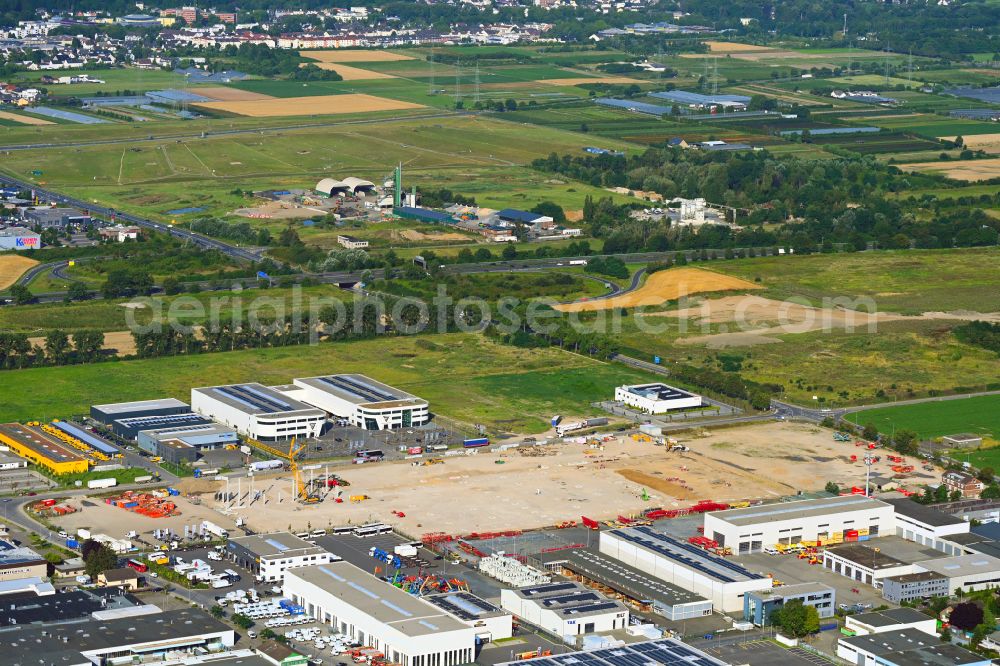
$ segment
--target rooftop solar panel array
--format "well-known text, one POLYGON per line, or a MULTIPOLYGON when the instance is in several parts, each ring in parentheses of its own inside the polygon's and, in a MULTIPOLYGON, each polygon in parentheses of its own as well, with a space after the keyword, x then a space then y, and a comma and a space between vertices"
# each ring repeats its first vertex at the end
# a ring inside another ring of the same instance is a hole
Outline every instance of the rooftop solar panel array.
POLYGON ((712 556, 702 549, 655 531, 648 527, 643 526, 611 531, 613 535, 679 562, 722 582, 734 582, 759 578, 743 567, 717 556, 712 556))
POLYGON ((504 612, 496 606, 468 592, 453 592, 444 594, 428 596, 424 598, 440 608, 463 620, 472 621, 485 616, 498 614, 504 612))
POLYGON ((247 385, 217 386, 214 390, 228 398, 246 406, 253 410, 267 413, 290 412, 293 408, 290 404, 247 385))
POLYGON ((671 606, 680 603, 694 603, 706 601, 705 599, 693 593, 646 574, 617 560, 586 550, 569 551, 567 559, 562 565, 577 573, 581 573, 641 601, 649 602, 656 601, 671 606))
POLYGON ((374 386, 362 380, 349 378, 344 376, 328 376, 318 378, 319 381, 370 401, 377 402, 396 400, 399 396, 385 391, 374 386))
MULTIPOLYGON (((673 639, 662 639, 616 647, 584 652, 576 652, 549 657, 544 657, 531 659, 532 666, 728 666, 726 663, 673 639)), ((511 666, 519 662, 509 662, 498 666, 511 666)))
POLYGON ((193 413, 181 413, 183 414, 130 417, 116 420, 117 423, 124 427, 129 429, 150 430, 160 429, 172 426, 176 424, 193 424, 200 423, 202 426, 208 420, 203 417, 193 413))
POLYGON ((523 588, 519 590, 520 594, 528 598, 553 594, 557 592, 574 590, 579 588, 576 583, 568 582, 562 583, 553 583, 523 588))

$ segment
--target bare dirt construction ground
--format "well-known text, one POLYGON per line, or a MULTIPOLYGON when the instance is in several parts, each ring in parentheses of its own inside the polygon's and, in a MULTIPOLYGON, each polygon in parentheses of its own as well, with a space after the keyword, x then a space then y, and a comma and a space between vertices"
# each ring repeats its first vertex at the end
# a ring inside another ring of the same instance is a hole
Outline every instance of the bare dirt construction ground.
MULTIPOLYGON (((196 505, 191 502, 189 497, 174 498, 181 515, 162 518, 151 518, 106 504, 103 499, 82 497, 73 499, 67 503, 80 511, 57 519, 53 521, 68 532, 73 532, 82 527, 97 533, 107 534, 116 538, 123 538, 131 529, 136 531, 147 541, 154 542, 149 535, 156 529, 169 528, 182 535, 185 525, 198 525, 205 520, 214 522, 229 530, 235 530, 235 517, 223 516, 212 507, 205 504, 196 505)), ((162 486, 154 486, 150 489, 162 489, 162 486)))
POLYGON ((547 79, 540 79, 537 83, 560 86, 598 83, 621 84, 642 83, 639 80, 624 76, 608 76, 606 77, 565 78, 547 79))
POLYGON ((745 280, 696 268, 675 268, 651 274, 640 288, 632 292, 605 299, 582 301, 554 306, 557 309, 565 312, 588 311, 656 305, 698 293, 723 291, 760 289, 761 286, 745 280))
POLYGON ((38 261, 17 255, 4 255, 0 257, 0 289, 6 289, 15 283, 26 271, 39 263, 38 261))
POLYGON ((299 56, 312 59, 320 62, 337 63, 382 62, 391 62, 409 60, 414 60, 412 56, 381 50, 338 50, 299 51, 299 56))
POLYGON ((200 87, 195 89, 197 94, 208 98, 215 101, 245 101, 275 99, 271 95, 222 86, 216 87, 200 87))
POLYGON ((54 124, 54 122, 38 118, 16 114, 4 111, 0 111, 0 118, 16 122, 27 125, 49 125, 54 124))
POLYGON ((206 102, 196 106, 252 117, 267 117, 342 114, 424 108, 422 105, 363 94, 344 94, 306 97, 276 98, 261 100, 222 102, 206 102))
POLYGON ((743 295, 704 300, 691 306, 669 311, 642 313, 643 317, 675 317, 689 321, 689 332, 697 333, 700 326, 706 333, 677 339, 679 344, 704 345, 710 348, 745 347, 783 342, 777 335, 804 333, 814 331, 859 331, 874 330, 882 322, 907 320, 1000 321, 1000 313, 986 313, 962 311, 946 312, 928 312, 914 316, 883 312, 872 313, 841 308, 819 308, 788 301, 779 301, 752 295, 743 295), (730 329, 725 332, 709 332, 717 329, 720 324, 730 329))
POLYGON ((236 209, 232 214, 253 219, 306 219, 317 215, 322 216, 327 212, 320 209, 304 207, 298 207, 283 201, 269 201, 255 207, 248 207, 236 209))
POLYGON ((922 163, 900 164, 899 168, 922 172, 929 172, 938 173, 953 179, 965 181, 975 181, 986 180, 1000 177, 1000 158, 994 158, 959 162, 938 162, 922 163))
POLYGON ((307 64, 313 64, 323 70, 334 71, 341 76, 344 81, 384 79, 398 78, 392 75, 339 63, 323 62, 315 62, 307 64))
MULTIPOLYGON (((864 482, 864 464, 850 462, 849 455, 861 455, 862 448, 832 440, 831 431, 807 425, 775 422, 720 430, 710 434, 685 434, 678 438, 691 449, 686 454, 667 453, 663 447, 622 438, 606 443, 601 451, 576 443, 551 444, 536 450, 549 455, 526 456, 515 450, 443 457, 445 464, 417 467, 406 461, 341 468, 337 471, 353 485, 343 490, 344 503, 337 504, 329 497, 319 505, 304 507, 289 500, 290 474, 254 478, 254 491, 264 491, 266 498, 231 514, 244 516, 255 531, 294 529, 378 520, 393 524, 415 537, 431 531, 460 532, 544 527, 585 515, 599 520, 637 513, 650 506, 683 507, 703 498, 724 501, 779 497, 801 490, 819 491, 830 480, 847 487, 864 482), (352 504, 347 497, 366 494, 370 499, 352 504), (648 502, 642 499, 644 489, 649 495, 648 502), (402 519, 392 511, 403 511, 402 519)), ((920 473, 911 476, 910 486, 937 478, 910 459, 920 473)), ((891 476, 890 463, 883 458, 873 471, 891 476)), ((243 479, 242 493, 248 494, 247 479, 243 479)))
MULTIPOLYGON (((993 134, 971 135, 963 138, 963 145, 967 148, 973 150, 981 150, 987 153, 994 154, 1000 153, 1000 133, 991 133, 993 134)), ((937 138, 948 141, 954 141, 955 136, 937 138)))
POLYGON ((446 232, 429 234, 410 229, 399 231, 399 236, 404 239, 410 241, 465 241, 470 240, 468 236, 458 233, 446 232))

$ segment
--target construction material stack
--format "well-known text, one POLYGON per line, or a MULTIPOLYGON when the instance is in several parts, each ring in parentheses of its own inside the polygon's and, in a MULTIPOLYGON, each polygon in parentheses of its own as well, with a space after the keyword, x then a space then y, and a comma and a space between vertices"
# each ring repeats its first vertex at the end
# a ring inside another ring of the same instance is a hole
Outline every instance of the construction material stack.
POLYGON ((479 563, 479 570, 492 578, 517 588, 540 585, 550 582, 550 576, 546 573, 542 572, 507 555, 502 551, 498 551, 492 555, 482 558, 479 563))

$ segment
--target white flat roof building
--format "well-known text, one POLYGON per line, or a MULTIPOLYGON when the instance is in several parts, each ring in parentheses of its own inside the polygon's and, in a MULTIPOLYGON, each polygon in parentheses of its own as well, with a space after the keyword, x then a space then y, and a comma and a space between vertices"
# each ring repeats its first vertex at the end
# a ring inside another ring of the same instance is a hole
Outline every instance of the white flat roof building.
POLYGON ((704 534, 738 554, 758 552, 778 544, 791 544, 803 541, 819 541, 823 544, 844 542, 844 532, 855 530, 863 536, 895 535, 894 507, 890 504, 862 496, 837 497, 795 501, 706 513, 703 520, 704 534))
POLYGON ((337 556, 314 544, 287 532, 265 534, 230 538, 226 545, 227 552, 234 561, 253 572, 258 580, 268 582, 282 581, 287 570, 291 568, 329 563, 342 559, 337 556))
POLYGON ((233 428, 242 434, 263 442, 270 442, 287 440, 293 437, 314 437, 319 435, 326 420, 325 412, 258 383, 195 388, 191 389, 191 406, 194 411, 233 428))
POLYGON ((600 532, 599 552, 651 575, 698 594, 712 601, 716 610, 724 612, 741 612, 744 607, 743 597, 747 592, 773 588, 772 579, 749 571, 740 565, 647 527, 634 527, 600 532))
POLYGON ((969 533, 970 523, 962 519, 913 501, 908 498, 893 498, 885 500, 895 508, 895 534, 905 539, 946 552, 951 551, 954 545, 943 538, 945 537, 969 533))
POLYGON ((383 430, 423 425, 430 420, 429 406, 427 401, 359 374, 342 374, 293 379, 294 388, 286 393, 290 396, 340 418, 348 419, 352 425, 367 430, 383 430))
POLYGON ((477 596, 465 591, 458 591, 439 594, 429 595, 422 597, 462 623, 475 628, 477 638, 485 642, 509 638, 513 636, 513 614, 477 596))
POLYGON ((853 630, 859 635, 863 635, 915 629, 936 637, 936 618, 925 614, 913 608, 900 608, 845 616, 845 628, 853 630))
POLYGON ((917 562, 915 566, 924 571, 928 571, 948 577, 949 581, 949 589, 952 593, 957 587, 967 591, 975 591, 1000 587, 1000 559, 988 555, 972 554, 935 559, 917 562))
POLYGON ((477 629, 461 622, 431 603, 378 579, 369 573, 345 561, 292 569, 286 572, 283 588, 284 595, 305 608, 305 612, 338 631, 383 653, 387 661, 404 666, 454 666, 471 663, 475 657, 477 629))
POLYGON ((623 403, 638 410, 652 414, 664 413, 672 410, 696 408, 702 406, 702 397, 677 388, 660 383, 636 385, 625 385, 617 387, 615 393, 615 400, 623 403))
POLYGON ((562 581, 517 589, 501 589, 501 605, 516 616, 555 635, 562 637, 575 636, 626 628, 629 622, 629 610, 622 602, 608 598, 576 582, 562 581))
POLYGON ((918 568, 911 562, 905 562, 885 553, 879 548, 859 543, 849 543, 826 549, 822 554, 822 566, 836 573, 866 584, 880 587, 880 579, 915 573, 918 568))

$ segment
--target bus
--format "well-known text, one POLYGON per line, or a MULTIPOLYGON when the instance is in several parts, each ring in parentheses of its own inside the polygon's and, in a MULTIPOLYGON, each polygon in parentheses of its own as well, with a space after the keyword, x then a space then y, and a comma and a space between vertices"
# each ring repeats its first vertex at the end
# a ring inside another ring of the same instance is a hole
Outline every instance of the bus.
POLYGON ((148 565, 142 562, 135 559, 130 559, 126 562, 126 566, 131 568, 140 573, 145 573, 148 569, 148 565))
POLYGON ((344 535, 353 533, 357 526, 349 525, 345 525, 332 528, 332 533, 335 535, 344 535))
POLYGON ((357 452, 356 451, 354 463, 357 464, 363 464, 369 462, 376 462, 384 460, 384 453, 380 450, 362 450, 357 452))
POLYGON ((383 523, 371 523, 355 527, 353 531, 354 536, 361 538, 383 534, 391 533, 392 527, 383 523))

